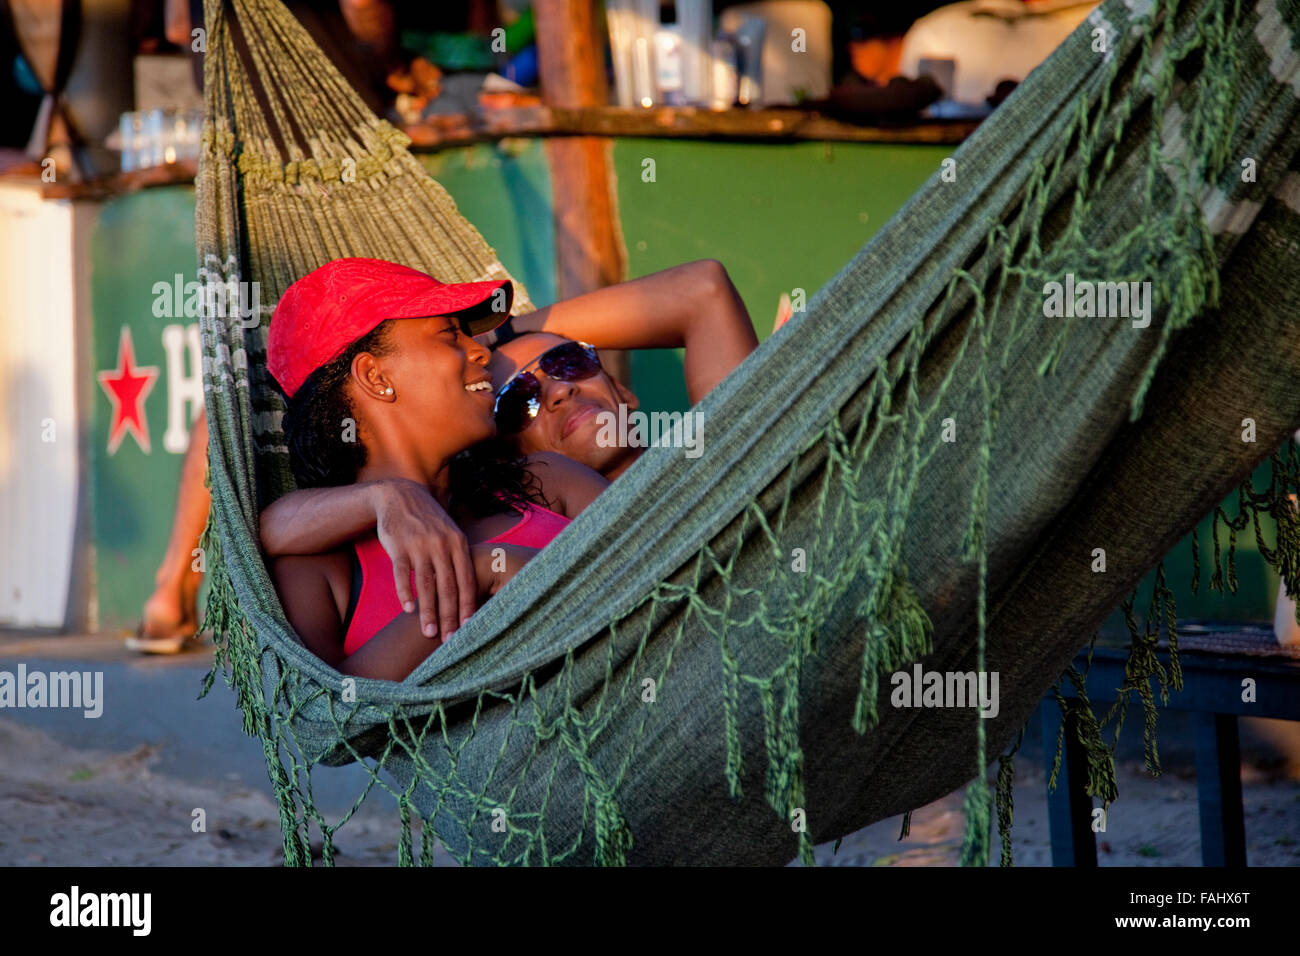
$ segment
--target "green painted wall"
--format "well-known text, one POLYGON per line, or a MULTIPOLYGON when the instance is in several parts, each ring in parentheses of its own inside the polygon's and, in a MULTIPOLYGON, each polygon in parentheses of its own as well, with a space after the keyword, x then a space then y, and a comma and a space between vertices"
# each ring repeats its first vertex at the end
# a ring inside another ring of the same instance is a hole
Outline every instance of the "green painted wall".
POLYGON ((101 629, 115 629, 136 623, 166 545, 176 499, 176 490, 183 454, 167 452, 162 444, 168 416, 168 390, 178 384, 169 380, 162 330, 169 325, 194 323, 196 319, 154 317, 154 283, 172 281, 175 273, 194 278, 194 192, 189 187, 168 187, 144 191, 112 200, 103 207, 91 239, 92 363, 97 373, 117 368, 122 327, 129 327, 137 368, 157 370, 157 377, 141 404, 147 430, 149 450, 129 431, 110 455, 109 446, 112 406, 103 387, 94 382, 92 429, 92 511, 94 524, 96 582, 101 629))
POLYGON ((432 176, 444 186, 456 202, 461 214, 477 227, 513 276, 523 283, 536 306, 551 304, 556 296, 555 251, 552 225, 550 181, 544 145, 541 141, 520 139, 424 155, 422 160, 432 176))
MULTIPOLYGON (((620 216, 628 254, 630 279, 692 259, 715 258, 724 263, 745 303, 761 339, 770 334, 781 294, 802 287, 809 297, 849 261, 952 151, 946 147, 821 143, 777 145, 625 139, 615 143, 614 158, 620 216), (654 182, 645 181, 646 160, 653 160, 654 182)), ((634 353, 632 364, 634 386, 646 409, 684 410, 688 405, 678 353, 660 351, 634 353)))
MULTIPOLYGON (((628 255, 628 278, 639 277, 692 259, 717 258, 728 268, 763 338, 769 335, 781 293, 802 286, 810 296, 850 259, 925 180, 951 150, 946 147, 805 143, 787 145, 708 143, 674 140, 627 139, 614 142, 613 157, 618 207, 628 255), (654 160, 654 182, 643 177, 647 158, 654 160)), ((524 282, 537 306, 555 301, 553 218, 544 144, 538 140, 510 140, 502 144, 447 151, 422 157, 426 167, 454 197, 462 213, 480 229, 507 268, 524 282)), ((687 403, 678 353, 648 350, 632 355, 633 383, 646 410, 686 409, 687 403)))
MULTIPOLYGON (((613 152, 618 204, 632 278, 696 258, 717 257, 729 270, 763 339, 769 334, 781 294, 800 286, 810 296, 840 269, 934 171, 948 148, 849 144, 725 144, 641 139, 616 141, 613 152), (654 160, 654 181, 644 181, 645 160, 654 160)), ((181 457, 163 449, 168 387, 161 329, 176 320, 153 317, 153 282, 192 272, 193 190, 167 187, 117 199, 104 207, 92 241, 93 353, 97 371, 115 367, 121 326, 131 327, 138 365, 158 367, 159 378, 144 405, 151 436, 149 455, 128 434, 115 454, 108 455, 109 401, 95 384, 93 491, 100 611, 105 627, 134 623, 147 594, 169 530, 181 457)), ((480 229, 511 273, 524 282, 537 306, 554 302, 555 280, 550 187, 544 145, 538 140, 516 140, 424 156, 425 167, 448 189, 464 215, 480 229)), ((1277 584, 1246 534, 1238 543, 1239 593, 1234 599, 1208 595, 1203 583, 1200 597, 1190 593, 1190 553, 1184 540, 1166 564, 1183 615, 1215 618, 1271 620, 1277 584)), ((647 410, 686 408, 679 354, 663 351, 633 354, 633 385, 647 410)), ((1205 567, 1211 553, 1207 531, 1202 538, 1205 567)), ((1235 515, 1235 495, 1226 506, 1235 515)))

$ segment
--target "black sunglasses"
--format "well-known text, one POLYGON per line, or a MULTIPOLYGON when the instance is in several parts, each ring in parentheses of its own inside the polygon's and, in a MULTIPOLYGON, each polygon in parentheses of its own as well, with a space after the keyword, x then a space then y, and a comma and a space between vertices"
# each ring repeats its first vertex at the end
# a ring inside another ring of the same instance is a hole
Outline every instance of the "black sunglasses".
MULTIPOLYGON (((539 414, 541 402, 541 384, 533 373, 522 369, 507 382, 497 394, 494 409, 499 434, 515 434, 525 429, 539 414)), ((525 367, 537 364, 539 370, 551 379, 563 382, 576 382, 591 378, 602 370, 596 349, 585 342, 569 341, 551 348, 525 367)))

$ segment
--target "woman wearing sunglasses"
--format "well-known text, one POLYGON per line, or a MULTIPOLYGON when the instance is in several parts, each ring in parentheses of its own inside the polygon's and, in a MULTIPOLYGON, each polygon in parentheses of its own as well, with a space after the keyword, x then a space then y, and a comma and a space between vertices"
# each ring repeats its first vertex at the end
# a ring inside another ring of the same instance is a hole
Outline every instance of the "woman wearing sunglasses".
MULTIPOLYGON (((747 310, 724 268, 715 260, 699 260, 563 301, 513 319, 478 338, 497 342, 489 367, 497 396, 494 405, 497 439, 475 451, 487 460, 560 454, 614 480, 644 451, 636 447, 611 447, 597 441, 599 412, 616 412, 620 403, 636 410, 637 396, 600 368, 595 348, 681 348, 687 395, 693 405, 755 349, 757 341, 747 310)), ((403 605, 416 599, 422 624, 442 634, 455 630, 475 609, 475 591, 458 570, 470 564, 470 549, 464 534, 428 491, 411 482, 382 481, 293 492, 270 505, 261 515, 261 539, 267 554, 309 554, 336 548, 349 539, 375 529, 396 570, 395 588, 403 605), (432 575, 437 587, 420 586, 418 596, 411 591, 408 569, 417 570, 417 583, 432 575)))
POLYGON ((630 410, 638 408, 636 395, 603 370, 595 347, 586 343, 540 332, 525 336, 509 353, 499 347, 490 365, 496 392, 495 417, 498 430, 497 446, 516 454, 558 453, 584 464, 611 480, 624 472, 644 449, 623 445, 598 440, 603 412, 617 416, 620 403, 630 410))
POLYGON ((434 627, 423 632, 409 596, 398 595, 398 579, 424 596, 453 579, 475 599, 489 597, 609 483, 596 473, 557 454, 522 457, 483 445, 496 435, 488 350, 471 337, 498 325, 509 309, 512 287, 508 281, 446 285, 406 267, 377 260, 341 258, 294 282, 277 306, 271 325, 267 366, 288 398, 283 427, 295 476, 302 487, 344 486, 403 487, 431 497, 455 524, 465 554, 453 553, 447 571, 392 562, 382 542, 384 527, 325 553, 275 558, 270 569, 288 618, 310 649, 345 673, 400 681, 431 652, 434 627))

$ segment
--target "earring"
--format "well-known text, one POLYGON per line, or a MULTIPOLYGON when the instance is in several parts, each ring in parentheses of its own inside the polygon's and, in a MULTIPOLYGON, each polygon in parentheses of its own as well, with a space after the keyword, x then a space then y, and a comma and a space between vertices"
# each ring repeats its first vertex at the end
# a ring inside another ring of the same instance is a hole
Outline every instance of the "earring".
POLYGON ((385 389, 384 394, 387 395, 391 395, 394 393, 394 389, 390 386, 385 389))

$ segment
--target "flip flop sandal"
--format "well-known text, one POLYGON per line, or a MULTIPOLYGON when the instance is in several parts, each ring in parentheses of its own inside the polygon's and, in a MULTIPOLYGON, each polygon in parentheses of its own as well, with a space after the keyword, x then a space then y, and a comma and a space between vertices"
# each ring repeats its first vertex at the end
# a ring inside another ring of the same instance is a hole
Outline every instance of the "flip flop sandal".
POLYGON ((199 642, 196 633, 189 631, 185 631, 161 637, 148 637, 143 634, 143 622, 137 626, 136 634, 125 639, 127 649, 143 653, 173 655, 192 649, 197 649, 199 642))

